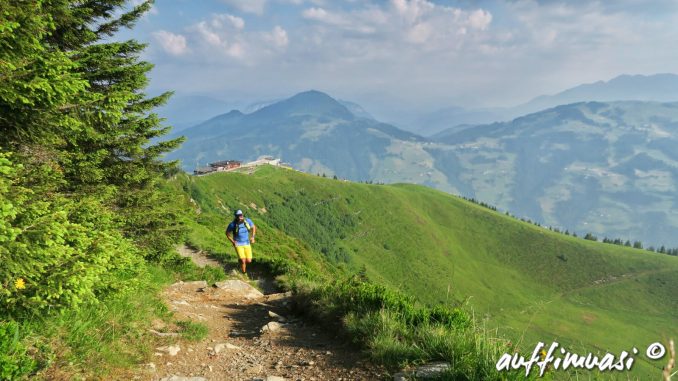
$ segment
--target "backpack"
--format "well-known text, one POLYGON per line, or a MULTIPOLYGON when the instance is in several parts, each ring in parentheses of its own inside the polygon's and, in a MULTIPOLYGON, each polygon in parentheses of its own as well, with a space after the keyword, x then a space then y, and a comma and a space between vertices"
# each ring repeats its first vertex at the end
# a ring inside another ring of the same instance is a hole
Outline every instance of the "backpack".
MULTIPOLYGON (((234 220, 234 237, 237 237, 239 233, 240 225, 237 220, 234 220)), ((251 226, 248 222, 246 218, 245 217, 244 222, 245 226, 248 232, 248 233, 252 231, 251 226)))

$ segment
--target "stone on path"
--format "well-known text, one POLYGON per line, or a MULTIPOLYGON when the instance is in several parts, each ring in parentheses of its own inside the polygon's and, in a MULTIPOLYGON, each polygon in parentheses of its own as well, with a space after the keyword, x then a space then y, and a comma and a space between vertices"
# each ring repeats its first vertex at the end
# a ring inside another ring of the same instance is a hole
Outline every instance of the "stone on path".
POLYGON ((442 373, 443 373, 449 370, 451 366, 448 362, 434 362, 417 367, 414 371, 410 372, 401 372, 393 375, 393 381, 408 381, 412 379, 434 379, 440 377, 442 373))
POLYGON ((202 280, 203 281, 187 281, 189 282, 180 281, 171 285, 170 288, 193 288, 197 290, 197 289, 207 287, 208 285, 206 281, 202 280))
POLYGON ((451 366, 446 362, 435 362, 420 366, 416 369, 414 373, 417 378, 432 378, 439 377, 443 373, 449 370, 451 366))
POLYGON ((176 356, 181 349, 179 346, 175 345, 171 346, 165 346, 156 348, 156 350, 162 352, 167 353, 171 356, 176 356))
POLYGON ((286 322, 287 319, 284 317, 274 312, 269 310, 268 313, 269 317, 276 319, 278 322, 282 323, 286 322))
POLYGON ((277 322, 270 322, 261 328, 261 331, 262 333, 267 332, 275 332, 279 330, 282 326, 283 325, 277 322))
POLYGON ((224 280, 226 281, 216 282, 214 285, 216 288, 227 291, 242 294, 244 297, 252 299, 260 298, 264 296, 261 292, 254 287, 247 283, 243 281, 239 280, 224 280))
POLYGON ((215 345, 215 346, 213 350, 214 354, 217 354, 225 350, 237 350, 241 349, 241 347, 228 343, 222 343, 215 345))
POLYGON ((283 293, 269 294, 265 296, 265 300, 268 301, 275 301, 292 297, 293 293, 290 291, 283 293))

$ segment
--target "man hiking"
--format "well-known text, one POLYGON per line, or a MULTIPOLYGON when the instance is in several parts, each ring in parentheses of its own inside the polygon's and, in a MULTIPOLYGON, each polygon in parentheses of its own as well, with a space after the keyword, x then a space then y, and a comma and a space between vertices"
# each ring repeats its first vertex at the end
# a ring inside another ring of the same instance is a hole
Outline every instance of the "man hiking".
POLYGON ((256 227, 250 218, 245 218, 241 210, 237 210, 235 213, 235 218, 228 226, 226 230, 226 235, 233 245, 236 250, 241 266, 242 272, 246 274, 246 264, 251 263, 252 259, 252 252, 251 243, 255 243, 256 227))

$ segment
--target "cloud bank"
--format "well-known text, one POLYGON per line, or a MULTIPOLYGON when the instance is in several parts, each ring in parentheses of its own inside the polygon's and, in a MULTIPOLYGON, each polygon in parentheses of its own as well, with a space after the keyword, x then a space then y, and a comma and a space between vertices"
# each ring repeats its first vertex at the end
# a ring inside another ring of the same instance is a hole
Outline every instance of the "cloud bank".
POLYGON ((674 1, 656 1, 651 7, 638 0, 604 1, 510 0, 466 1, 400 0, 379 1, 363 0, 325 1, 321 0, 206 0, 187 12, 186 1, 156 3, 157 13, 130 33, 144 36, 152 43, 147 58, 157 64, 152 86, 187 92, 212 93, 261 99, 285 96, 297 91, 314 88, 379 106, 379 102, 432 108, 455 104, 470 106, 510 105, 581 83, 611 78, 622 73, 678 72, 678 49, 674 48, 678 30, 678 10, 674 1))

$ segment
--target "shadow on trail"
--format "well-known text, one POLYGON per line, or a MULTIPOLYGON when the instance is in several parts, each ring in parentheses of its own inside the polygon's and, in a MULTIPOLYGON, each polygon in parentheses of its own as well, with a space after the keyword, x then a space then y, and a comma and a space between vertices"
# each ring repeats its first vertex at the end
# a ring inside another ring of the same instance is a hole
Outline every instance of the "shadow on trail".
POLYGON ((228 316, 233 328, 228 336, 244 338, 252 341, 255 345, 268 346, 274 351, 278 351, 281 356, 286 354, 290 357, 291 365, 298 365, 306 361, 315 362, 319 367, 335 369, 339 372, 347 375, 352 374, 354 370, 359 369, 363 372, 374 372, 374 378, 366 378, 360 377, 356 379, 380 379, 388 373, 382 368, 371 364, 365 360, 365 354, 360 350, 342 340, 338 330, 331 330, 322 325, 307 321, 303 317, 294 315, 294 303, 292 297, 286 296, 269 299, 265 297, 258 302, 249 303, 233 303, 226 306, 233 311, 228 316), (272 332, 261 329, 270 322, 277 322, 277 318, 269 316, 269 311, 286 318, 280 330, 272 332))
MULTIPOLYGON (((303 315, 303 311, 299 310, 296 299, 288 294, 282 294, 283 290, 275 282, 275 275, 268 263, 255 260, 247 266, 249 280, 256 280, 259 288, 265 295, 261 300, 224 305, 232 311, 227 317, 231 321, 232 329, 228 336, 251 340, 256 345, 268 347, 279 355, 288 357, 284 362, 289 366, 298 366, 302 363, 310 361, 323 368, 336 370, 338 379, 343 375, 344 379, 369 380, 385 379, 388 373, 384 368, 369 363, 364 352, 347 342, 341 334, 339 322, 316 322, 303 315), (272 312, 283 318, 281 329, 271 332, 263 329, 269 322, 280 322, 277 318, 268 313, 272 312)), ((234 271, 240 274, 239 264, 235 260, 224 263, 224 269, 228 274, 234 271)))
MULTIPOLYGON (((304 312, 297 307, 296 299, 282 290, 275 282, 275 273, 271 264, 254 258, 253 262, 247 266, 248 273, 246 279, 241 273, 239 263, 235 256, 230 256, 223 253, 209 253, 184 246, 179 249, 181 254, 192 258, 194 262, 222 268, 228 277, 243 280, 252 284, 254 280, 264 296, 247 299, 247 293, 240 294, 227 291, 221 294, 211 288, 206 295, 210 303, 220 304, 224 309, 213 315, 212 325, 221 326, 213 331, 219 333, 211 341, 228 339, 252 357, 256 358, 256 374, 267 370, 290 379, 359 380, 379 380, 388 378, 388 373, 383 367, 374 365, 365 360, 365 353, 348 344, 340 335, 341 322, 337 319, 316 323, 309 318, 296 314, 304 312), (272 328, 262 329, 267 325, 272 328)), ((245 368, 250 365, 244 364, 235 366, 245 368)))

